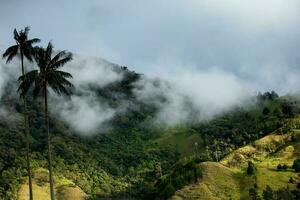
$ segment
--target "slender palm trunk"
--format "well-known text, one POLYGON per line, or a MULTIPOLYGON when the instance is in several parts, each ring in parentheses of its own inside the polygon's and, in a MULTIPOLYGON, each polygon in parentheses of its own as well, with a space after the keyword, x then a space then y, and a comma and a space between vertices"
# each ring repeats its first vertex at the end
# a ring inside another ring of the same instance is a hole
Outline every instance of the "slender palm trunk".
POLYGON ((47 86, 45 83, 44 88, 44 92, 45 110, 45 122, 47 134, 47 138, 48 156, 48 162, 49 174, 50 190, 51 200, 55 200, 54 187, 53 177, 52 166, 51 149, 51 139, 49 129, 49 125, 48 108, 47 86))
MULTIPOLYGON (((30 200, 33 200, 33 196, 32 181, 31 174, 30 157, 30 152, 29 129, 28 113, 27 108, 27 103, 26 96, 23 97, 24 107, 24 122, 26 142, 26 156, 27 170, 28 174, 29 188, 29 194, 30 200)), ((25 75, 24 64, 23 62, 24 58, 22 51, 21 52, 21 57, 22 73, 23 77, 25 75)))

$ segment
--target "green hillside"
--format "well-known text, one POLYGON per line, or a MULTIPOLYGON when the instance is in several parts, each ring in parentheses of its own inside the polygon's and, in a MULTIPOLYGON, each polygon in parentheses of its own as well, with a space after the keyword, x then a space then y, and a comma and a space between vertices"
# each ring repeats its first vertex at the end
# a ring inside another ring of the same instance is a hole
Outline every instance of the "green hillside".
POLYGON ((300 182, 300 178, 299 175, 292 167, 294 160, 300 157, 300 141, 299 118, 295 118, 291 123, 292 129, 286 133, 282 133, 280 129, 271 134, 253 142, 253 143, 240 148, 234 151, 228 155, 218 163, 214 162, 205 162, 200 164, 200 166, 203 171, 203 177, 195 184, 189 185, 176 192, 172 199, 176 200, 181 199, 250 199, 249 194, 249 189, 251 189, 256 182, 257 186, 257 190, 260 196, 268 184, 274 190, 288 187, 292 190, 296 188, 297 183, 300 182), (256 168, 255 176, 249 176, 247 173, 247 165, 248 161, 253 162, 256 168), (287 170, 278 170, 277 167, 279 164, 288 166, 287 170), (291 177, 293 180, 292 184, 290 181, 291 177))

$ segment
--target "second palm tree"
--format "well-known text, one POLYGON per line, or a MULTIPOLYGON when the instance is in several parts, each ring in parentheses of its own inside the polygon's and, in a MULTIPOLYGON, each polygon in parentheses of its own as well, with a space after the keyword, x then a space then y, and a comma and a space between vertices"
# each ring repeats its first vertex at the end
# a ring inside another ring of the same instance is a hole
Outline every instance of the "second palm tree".
POLYGON ((34 96, 43 95, 44 99, 44 104, 45 124, 47 136, 48 163, 49 173, 50 190, 51 200, 55 200, 54 187, 52 165, 51 142, 51 137, 49 127, 48 104, 48 88, 50 88, 59 95, 63 94, 70 95, 73 87, 72 83, 67 79, 72 78, 72 74, 59 70, 63 65, 72 60, 72 54, 64 51, 61 51, 52 58, 53 49, 53 45, 49 42, 46 49, 40 47, 36 48, 35 53, 35 59, 39 69, 37 70, 33 70, 22 76, 19 79, 20 82, 19 91, 22 95, 26 95, 30 88, 33 87, 33 92, 34 96))

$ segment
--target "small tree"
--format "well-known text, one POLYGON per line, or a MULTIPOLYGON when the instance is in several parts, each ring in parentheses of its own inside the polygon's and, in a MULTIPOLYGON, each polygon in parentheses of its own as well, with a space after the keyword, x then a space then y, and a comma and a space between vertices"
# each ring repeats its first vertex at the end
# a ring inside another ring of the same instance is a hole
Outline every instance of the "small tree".
POLYGON ((248 163, 247 172, 248 175, 254 175, 256 171, 256 170, 255 166, 253 162, 249 161, 248 163))
POLYGON ((282 167, 282 170, 286 171, 288 167, 285 163, 282 167))
POLYGON ((282 169, 282 165, 280 164, 277 165, 277 170, 281 171, 282 169))
POLYGON ((300 159, 299 158, 295 160, 292 167, 295 171, 296 172, 300 172, 300 159))

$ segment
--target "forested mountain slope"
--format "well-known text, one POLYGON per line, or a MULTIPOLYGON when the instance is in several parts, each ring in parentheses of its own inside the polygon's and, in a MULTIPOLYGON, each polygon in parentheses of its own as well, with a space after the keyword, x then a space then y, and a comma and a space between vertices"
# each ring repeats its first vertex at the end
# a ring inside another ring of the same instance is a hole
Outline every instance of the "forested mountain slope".
MULTIPOLYGON (((124 67, 113 66, 118 73, 122 73, 122 79, 101 87, 97 85, 87 85, 88 89, 96 94, 95 100, 116 107, 122 102, 126 102, 127 107, 124 111, 116 113, 113 118, 104 122, 106 128, 97 129, 96 133, 89 135, 78 134, 69 124, 54 115, 50 115, 50 123, 52 138, 54 166, 54 171, 58 195, 62 193, 58 191, 60 186, 74 188, 83 195, 91 199, 103 198, 166 199, 173 195, 175 191, 201 177, 202 173, 197 164, 204 161, 218 161, 237 148, 254 141, 283 126, 287 120, 299 112, 298 98, 293 96, 278 97, 275 92, 260 94, 252 98, 249 105, 236 107, 217 116, 213 119, 179 124, 171 127, 164 124, 159 124, 152 122, 159 108, 154 104, 140 101, 133 92, 136 82, 144 76, 131 71, 124 67)), ((22 107, 16 94, 16 82, 11 81, 5 86, 1 101, 3 112, 0 119, 0 199, 16 199, 26 181, 25 152, 22 116, 22 107)), ((42 104, 40 100, 28 97, 29 105, 31 144, 31 153, 33 171, 37 174, 36 181, 41 171, 47 168, 46 153, 46 135, 44 134, 42 104)), ((77 96, 84 95, 82 90, 73 91, 77 96)), ((160 101, 166 101, 162 96, 160 101)))

